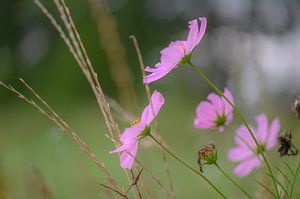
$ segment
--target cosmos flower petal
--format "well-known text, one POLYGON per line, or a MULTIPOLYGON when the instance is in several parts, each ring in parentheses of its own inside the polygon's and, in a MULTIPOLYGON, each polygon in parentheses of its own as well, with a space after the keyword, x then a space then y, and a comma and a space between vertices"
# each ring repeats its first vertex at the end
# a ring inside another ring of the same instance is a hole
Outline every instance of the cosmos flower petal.
POLYGON ((144 71, 150 73, 143 78, 143 82, 146 84, 153 82, 163 77, 169 73, 173 69, 184 62, 188 62, 183 58, 187 58, 195 47, 201 40, 204 34, 206 29, 207 21, 205 17, 200 17, 201 25, 199 30, 198 25, 198 20, 196 19, 189 22, 189 27, 190 31, 187 40, 178 40, 170 43, 169 46, 165 48, 160 52, 161 56, 159 63, 155 65, 155 69, 146 68, 144 71))
POLYGON ((266 148, 269 150, 275 147, 276 143, 277 143, 277 139, 279 135, 280 129, 281 124, 279 119, 277 117, 276 120, 275 118, 270 126, 269 131, 268 129, 269 134, 267 139, 266 148))
POLYGON ((268 135, 268 120, 265 114, 261 114, 257 116, 256 115, 255 121, 256 119, 257 126, 256 131, 256 135, 258 139, 260 142, 261 143, 265 143, 268 135))
POLYGON ((189 28, 190 30, 188 35, 187 42, 188 51, 189 53, 194 49, 196 45, 198 45, 204 35, 204 34, 206 30, 207 23, 207 19, 204 17, 200 17, 199 19, 201 23, 200 27, 200 31, 198 25, 198 20, 196 19, 190 21, 189 24, 189 28))
POLYGON ((160 52, 161 56, 161 63, 164 65, 174 65, 176 66, 181 60, 185 55, 184 50, 185 45, 186 45, 184 41, 175 41, 177 42, 173 42, 168 46, 170 47, 165 48, 160 52))
POLYGON ((223 101, 221 97, 214 93, 210 93, 207 98, 210 102, 211 101, 212 104, 215 108, 215 112, 216 110, 217 115, 223 115, 224 113, 224 109, 225 109, 223 101))
POLYGON ((121 142, 126 142, 126 140, 130 140, 134 139, 145 129, 146 125, 142 123, 139 123, 139 124, 132 126, 128 128, 125 128, 125 129, 121 136, 120 137, 121 142))
MULTIPOLYGON (((223 98, 222 98, 224 102, 225 109, 225 113, 227 116, 231 114, 232 116, 233 114, 233 109, 231 105, 223 98)), ((233 97, 230 91, 226 88, 224 90, 224 95, 233 105, 235 104, 234 101, 233 97)))
POLYGON ((246 176, 247 175, 252 171, 257 168, 261 165, 261 161, 256 157, 252 157, 242 162, 234 169, 234 173, 239 176, 242 177, 246 176))
MULTIPOLYGON (((226 112, 226 107, 228 103, 225 100, 225 99, 218 95, 214 93, 210 93, 207 98, 207 101, 201 101, 197 107, 196 110, 196 117, 194 120, 194 126, 197 128, 215 129, 216 128, 220 131, 218 132, 223 132, 225 128, 225 126, 230 124, 232 122, 233 118, 233 111, 231 107, 227 109, 228 111, 226 112)), ((233 102, 233 98, 231 94, 228 90, 229 89, 225 89, 225 91, 232 102, 233 102)))
POLYGON ((207 120, 202 120, 198 118, 195 118, 194 123, 195 128, 199 128, 208 129, 213 128, 215 127, 215 123, 213 121, 207 120))
POLYGON ((135 158, 137 153, 138 145, 136 142, 135 144, 134 144, 121 154, 120 159, 120 163, 122 168, 131 169, 133 166, 135 158))
POLYGON ((230 149, 228 153, 228 156, 229 160, 236 162, 237 161, 242 161, 251 157, 252 155, 253 157, 253 152, 251 150, 243 148, 244 147, 236 147, 231 149, 230 149))
POLYGON ((131 140, 127 142, 126 142, 116 149, 112 151, 108 152, 111 153, 109 154, 122 152, 124 151, 131 147, 135 144, 136 140, 131 140))
POLYGON ((134 122, 132 127, 126 128, 120 137, 120 140, 122 144, 121 146, 114 150, 109 152, 110 154, 113 153, 117 153, 121 152, 120 160, 120 164, 122 168, 131 169, 134 163, 135 157, 137 153, 139 141, 140 141, 140 135, 145 132, 145 130, 150 124, 157 115, 160 109, 164 103, 164 97, 159 92, 156 91, 152 94, 150 102, 148 106, 146 106, 143 112, 140 120, 136 120, 139 122, 134 122))
MULTIPOLYGON (((172 65, 174 66, 167 67, 163 67, 151 68, 152 69, 148 68, 147 69, 150 73, 150 71, 152 72, 148 75, 143 77, 143 82, 146 84, 148 84, 157 80, 163 77, 169 73, 176 65, 172 65)), ((146 69, 145 71, 147 72, 146 69)))
POLYGON ((198 120, 205 121, 209 121, 214 122, 217 116, 215 107, 210 102, 206 101, 201 101, 197 107, 196 110, 196 117, 198 120))
POLYGON ((240 162, 238 166, 234 169, 234 173, 242 177, 247 175, 253 170, 261 165, 262 157, 260 153, 265 152, 273 148, 276 144, 279 131, 280 127, 280 121, 276 118, 268 128, 268 120, 265 114, 261 114, 255 117, 257 125, 256 129, 250 126, 251 130, 258 141, 258 147, 255 143, 247 128, 243 124, 238 128, 236 132, 235 141, 238 146, 229 150, 228 155, 229 160, 236 161, 240 162))
MULTIPOLYGON (((253 139, 245 125, 241 125, 236 131, 235 142, 241 147, 246 148, 244 149, 249 149, 249 147, 254 148, 256 148, 256 145, 253 139)), ((250 127, 252 130, 253 132, 253 128, 250 127)))
POLYGON ((160 109, 164 103, 164 98, 160 92, 154 91, 151 97, 150 104, 147 106, 145 108, 142 114, 141 119, 141 123, 143 123, 147 125, 149 125, 157 115, 160 110, 160 109))

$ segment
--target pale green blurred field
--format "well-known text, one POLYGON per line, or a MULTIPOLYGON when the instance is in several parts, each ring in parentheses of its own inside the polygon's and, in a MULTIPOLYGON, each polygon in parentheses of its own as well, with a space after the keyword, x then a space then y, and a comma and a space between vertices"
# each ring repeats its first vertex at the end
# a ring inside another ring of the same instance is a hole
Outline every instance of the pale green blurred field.
MULTIPOLYGON (((1 119, 1 171, 4 175, 5 187, 9 198, 31 198, 31 192, 37 191, 34 186, 35 180, 31 169, 37 169, 48 186, 52 191, 55 198, 107 198, 99 183, 106 183, 105 178, 102 173, 79 149, 66 135, 59 131, 55 125, 50 122, 33 109, 19 100, 15 100, 12 106, 2 107, 0 121, 1 119)), ((192 98, 189 103, 184 99, 176 97, 170 93, 165 93, 166 102, 158 119, 162 136, 174 151, 197 169, 197 152, 200 146, 214 140, 220 152, 220 158, 219 162, 229 173, 235 165, 227 160, 226 155, 227 149, 233 146, 233 133, 229 131, 221 132, 194 130, 192 124, 194 113, 194 104, 198 102, 192 98)), ((108 155, 108 151, 114 147, 111 141, 104 136, 106 131, 95 101, 83 101, 79 102, 68 102, 66 106, 51 104, 70 125, 87 143, 104 162, 115 177, 125 187, 129 186, 120 167, 117 155, 108 155)), ((168 156, 168 160, 177 198, 215 198, 219 197, 203 181, 168 156)), ((147 140, 143 140, 138 155, 143 162, 163 183, 167 187, 166 175, 164 172, 161 153, 155 144, 147 140)), ((210 179, 231 198, 242 198, 241 194, 214 168, 205 168, 205 175, 210 179)), ((258 174, 252 175, 242 179, 237 178, 238 182, 252 193, 258 192, 258 188, 252 179, 260 179, 258 174)), ((142 172, 142 177, 147 183, 147 188, 154 198, 165 198, 146 172, 142 172)), ((273 151, 270 157, 276 166, 284 167, 277 153, 273 151)), ((291 156, 291 166, 296 163, 296 158, 291 156)), ((237 118, 231 128, 240 123, 237 118)), ((296 188, 296 193, 300 191, 298 182, 296 188)), ((295 134, 295 140, 299 141, 299 136, 295 134)))
MULTIPOLYGON (((275 1, 249 1, 235 0, 219 1, 177 0, 171 1, 147 0, 108 0, 108 5, 116 20, 119 34, 129 68, 133 75, 139 110, 134 114, 139 114, 147 103, 135 50, 128 37, 133 34, 138 37, 145 63, 152 66, 159 60, 159 51, 173 40, 186 37, 188 20, 202 16, 208 17, 208 28, 203 40, 195 51, 192 60, 222 89, 226 86, 233 92, 235 100, 249 123, 253 124, 255 115, 264 111, 270 120, 278 116, 282 124, 282 130, 292 129, 295 146, 300 147, 299 122, 291 111, 293 96, 300 90, 298 70, 300 45, 298 46, 300 1, 279 2, 275 1)), ((11 0, 1 2, 0 11, 0 81, 13 85, 26 95, 30 93, 18 81, 19 76, 24 78, 60 115, 91 148, 105 164, 118 182, 126 189, 129 185, 123 172, 119 165, 118 155, 109 155, 108 152, 114 148, 113 143, 104 135, 108 133, 102 116, 88 83, 65 45, 48 20, 31 0, 11 0)), ((0 87, 0 199, 3 189, 7 199, 33 199, 48 198, 38 195, 49 189, 53 197, 58 199, 107 198, 106 193, 98 183, 107 183, 104 174, 82 153, 77 145, 53 123, 5 89, 0 87)), ((180 67, 159 82, 151 85, 152 90, 156 89, 165 95, 166 102, 158 118, 161 134, 171 149, 197 169, 197 153, 201 145, 214 141, 220 153, 219 163, 230 175, 236 164, 227 160, 227 150, 234 146, 234 131, 240 124, 239 118, 235 118, 233 123, 223 134, 216 131, 197 130, 193 128, 194 110, 199 101, 204 99, 212 90, 204 81, 198 78, 191 68, 180 67)), ((118 99, 117 87, 112 77, 109 60, 100 44, 101 38, 87 2, 67 1, 84 44, 97 73, 105 94, 112 98, 118 99)), ((175 194, 177 199, 212 198, 219 197, 204 181, 183 167, 171 157, 167 156, 171 177, 174 184, 175 194)), ((160 149, 147 138, 141 141, 138 157, 162 182, 164 186, 169 188, 160 149)), ((230 198, 244 198, 241 193, 213 167, 204 167, 204 174, 230 198)), ((256 194, 262 190, 253 180, 261 180, 260 172, 254 172, 246 178, 234 178, 256 198, 262 198, 256 194)), ((288 173, 282 162, 286 161, 294 168, 297 163, 297 157, 280 158, 275 149, 268 154, 273 166, 279 167, 288 173)), ((141 178, 146 183, 146 188, 153 198, 166 198, 148 174, 144 171, 141 178)), ((55 18, 60 18, 52 1, 44 1, 55 18)), ((294 198, 300 198, 300 180, 296 181, 294 198)), ((121 130, 129 125, 117 120, 121 130)))

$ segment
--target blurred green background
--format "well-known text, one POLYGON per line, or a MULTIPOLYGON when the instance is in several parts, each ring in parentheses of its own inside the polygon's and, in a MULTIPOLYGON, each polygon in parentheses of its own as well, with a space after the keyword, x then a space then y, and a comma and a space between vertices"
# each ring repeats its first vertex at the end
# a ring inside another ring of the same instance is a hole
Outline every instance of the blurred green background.
MULTIPOLYGON (((147 103, 136 53, 129 36, 134 35, 138 38, 146 66, 153 66, 159 59, 159 53, 171 40, 184 39, 187 34, 187 21, 205 15, 208 19, 208 27, 204 38, 193 54, 192 61, 202 69, 220 88, 227 87, 233 92, 236 102, 250 123, 257 114, 265 112, 270 120, 278 116, 282 123, 282 130, 293 129, 295 144, 299 146, 299 122, 291 111, 293 98, 300 90, 300 1, 294 0, 289 1, 265 0, 260 1, 240 0, 163 0, 107 0, 106 4, 109 11, 105 14, 116 23, 116 32, 109 33, 108 24, 101 24, 100 32, 97 27, 98 17, 107 19, 101 15, 94 15, 91 1, 67 1, 76 24, 106 95, 117 100, 127 109, 137 115, 147 103), (122 95, 115 78, 123 75, 122 70, 118 75, 118 63, 129 67, 136 103, 122 95), (116 41, 110 38, 106 39, 105 34, 118 36, 121 45, 115 48, 114 54, 107 54, 108 47, 115 45, 116 41), (121 56, 113 73, 111 60, 121 56)), ((57 111, 96 153, 125 188, 128 183, 118 163, 118 155, 107 155, 114 147, 111 141, 106 138, 107 129, 92 92, 82 72, 59 35, 38 7, 30 0, 2 0, 0 8, 0 80, 13 85, 26 94, 30 94, 18 80, 21 76, 57 111)), ((108 198, 99 183, 106 183, 104 176, 76 145, 51 122, 2 87, 0 94, 0 191, 5 192, 5 198, 41 198, 46 189, 52 194, 43 197, 62 198, 108 198)), ((220 151, 220 163, 230 173, 236 164, 228 161, 226 157, 227 150, 233 146, 234 129, 241 125, 237 117, 233 123, 224 133, 193 129, 194 110, 200 100, 203 100, 212 89, 187 66, 182 66, 150 87, 164 93, 166 102, 158 119, 162 136, 174 151, 197 168, 197 152, 200 146, 214 140, 220 151)), ((175 190, 176 198, 214 198, 218 197, 207 185, 168 156, 170 171, 175 190)), ((150 140, 143 140, 138 156, 168 188, 167 176, 164 172, 161 151, 150 140)), ((241 193, 235 188, 214 168, 205 168, 205 174, 228 195, 234 198, 242 198, 241 193)), ((259 192, 259 188, 252 180, 261 178, 260 174, 252 175, 237 180, 255 194, 259 192)), ((165 198, 145 171, 142 175, 153 198, 165 198)), ((54 17, 59 20, 59 14, 51 0, 43 1, 54 17)), ((274 149, 269 155, 275 166, 283 167, 282 161, 274 149)), ((291 157, 286 160, 294 167, 297 158, 291 157)), ((296 198, 300 196, 300 181, 296 187, 296 198)), ((129 124, 117 120, 122 129, 129 124)))

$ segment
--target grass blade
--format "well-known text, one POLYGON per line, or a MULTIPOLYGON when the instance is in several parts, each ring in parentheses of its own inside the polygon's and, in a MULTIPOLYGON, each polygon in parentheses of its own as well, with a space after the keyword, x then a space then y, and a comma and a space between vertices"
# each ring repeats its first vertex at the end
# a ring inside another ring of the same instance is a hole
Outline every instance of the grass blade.
POLYGON ((277 198, 275 194, 266 186, 260 182, 255 180, 256 183, 262 187, 268 192, 275 198, 277 198))
POLYGON ((287 162, 283 161, 283 162, 288 169, 291 173, 294 177, 295 175, 295 173, 294 173, 292 168, 289 166, 287 162))
POLYGON ((275 167, 279 172, 285 179, 290 186, 291 184, 291 182, 288 177, 279 167, 275 166, 275 167))
POLYGON ((285 193, 288 197, 289 195, 289 194, 287 190, 278 179, 274 177, 274 179, 268 172, 267 175, 271 178, 273 178, 280 187, 285 193))

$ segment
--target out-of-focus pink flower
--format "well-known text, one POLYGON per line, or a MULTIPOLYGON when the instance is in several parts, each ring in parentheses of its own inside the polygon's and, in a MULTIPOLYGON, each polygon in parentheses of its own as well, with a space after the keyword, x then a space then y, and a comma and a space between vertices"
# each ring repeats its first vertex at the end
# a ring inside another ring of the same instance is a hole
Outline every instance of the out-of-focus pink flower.
MULTIPOLYGON (((222 132, 224 131, 224 127, 232 122, 233 118, 233 110, 230 104, 222 97, 214 93, 210 93, 207 98, 207 100, 203 101, 200 102, 196 109, 196 117, 194 121, 194 124, 195 128, 209 129, 213 129, 218 128, 219 131, 222 132)), ((233 105, 234 101, 231 93, 228 89, 224 88, 224 94, 233 105)))
POLYGON ((257 124, 256 128, 251 127, 251 129, 259 143, 259 147, 257 147, 253 139, 247 129, 243 124, 237 129, 236 133, 235 140, 237 147, 231 148, 228 153, 228 158, 232 161, 240 163, 234 170, 235 174, 241 177, 248 175, 251 171, 257 168, 261 165, 262 158, 260 154, 265 152, 275 147, 280 128, 280 122, 278 118, 274 119, 270 126, 268 124, 268 120, 265 114, 259 114, 255 119, 257 124))
POLYGON ((150 133, 150 126, 152 122, 157 115, 159 113, 160 109, 164 103, 164 97, 159 92, 155 91, 154 91, 151 97, 151 100, 148 106, 146 106, 141 116, 141 118, 135 121, 131 124, 131 127, 125 129, 125 130, 120 137, 120 142, 121 140, 122 145, 116 149, 110 152, 111 153, 116 153, 121 152, 120 159, 120 164, 122 168, 124 168, 131 169, 133 165, 137 152, 138 148, 138 144, 140 139, 146 136, 150 133))
POLYGON ((164 48, 160 53, 161 55, 160 62, 156 64, 154 68, 146 67, 145 70, 146 72, 151 73, 143 78, 144 83, 148 84, 159 79, 163 77, 167 74, 173 69, 180 64, 186 63, 190 60, 192 51, 201 40, 204 35, 206 29, 207 21, 206 17, 200 17, 201 25, 199 29, 198 24, 198 20, 196 19, 189 21, 189 29, 190 29, 187 40, 180 40, 170 43, 168 47, 164 48))

